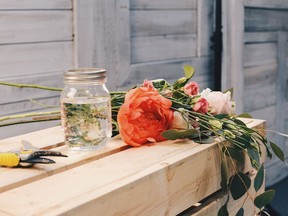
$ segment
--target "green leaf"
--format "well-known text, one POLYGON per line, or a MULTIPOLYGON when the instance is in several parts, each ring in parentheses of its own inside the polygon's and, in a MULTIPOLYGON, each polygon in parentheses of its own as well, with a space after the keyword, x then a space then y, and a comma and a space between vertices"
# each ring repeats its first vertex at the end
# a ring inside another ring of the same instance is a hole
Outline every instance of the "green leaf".
POLYGON ((230 88, 222 92, 224 93, 224 94, 228 92, 232 93, 231 94, 231 98, 233 98, 233 94, 234 92, 233 88, 230 88))
POLYGON ((248 135, 243 134, 242 136, 239 136, 234 139, 231 140, 230 138, 231 144, 232 142, 235 146, 235 147, 240 149, 250 147, 251 137, 248 135))
POLYGON ((185 76, 188 80, 192 78, 195 72, 195 70, 192 66, 188 65, 184 65, 183 67, 185 75, 185 76))
POLYGON ((246 128, 246 124, 242 121, 238 119, 234 119, 233 121, 238 125, 245 126, 246 128))
POLYGON ((226 157, 223 157, 221 163, 221 182, 220 184, 223 191, 226 192, 228 189, 228 184, 227 186, 228 178, 228 169, 226 157))
POLYGON ((281 161, 285 162, 285 159, 283 151, 274 143, 270 141, 270 144, 272 149, 275 154, 281 161))
POLYGON ((258 170, 260 166, 260 157, 259 152, 255 151, 254 149, 248 148, 247 147, 247 151, 249 155, 250 160, 252 167, 253 167, 258 170))
POLYGON ((227 114, 218 114, 213 117, 216 117, 214 118, 221 119, 229 117, 229 115, 227 114))
POLYGON ((260 189, 264 181, 264 169, 263 164, 258 171, 254 180, 254 187, 256 192, 260 189))
POLYGON ((260 209, 264 207, 266 205, 270 203, 273 199, 275 195, 275 190, 269 190, 257 196, 254 200, 254 202, 255 206, 259 208, 260 209))
POLYGON ((247 191, 250 187, 251 183, 251 179, 246 175, 240 172, 239 172, 232 176, 230 182, 230 186, 231 194, 234 200, 236 200, 242 197, 247 191))
POLYGON ((200 135, 199 131, 195 129, 182 130, 178 130, 174 129, 172 130, 168 130, 161 133, 161 135, 165 138, 169 140, 184 139, 184 138, 199 137, 200 135))
POLYGON ((237 118, 253 118, 250 114, 246 113, 243 113, 239 115, 238 114, 237 118))
POLYGON ((211 137, 207 137, 209 138, 202 138, 200 139, 196 138, 198 139, 193 139, 194 142, 201 144, 211 144, 215 142, 215 140, 211 137))
POLYGON ((227 203, 221 207, 218 212, 218 216, 229 216, 229 214, 227 210, 227 203))
POLYGON ((225 149, 225 146, 222 150, 227 156, 231 157, 235 160, 241 163, 244 163, 244 157, 242 151, 243 150, 238 150, 234 148, 230 147, 226 147, 225 149))
POLYGON ((236 214, 235 216, 244 216, 244 209, 243 208, 239 209, 239 210, 236 214))

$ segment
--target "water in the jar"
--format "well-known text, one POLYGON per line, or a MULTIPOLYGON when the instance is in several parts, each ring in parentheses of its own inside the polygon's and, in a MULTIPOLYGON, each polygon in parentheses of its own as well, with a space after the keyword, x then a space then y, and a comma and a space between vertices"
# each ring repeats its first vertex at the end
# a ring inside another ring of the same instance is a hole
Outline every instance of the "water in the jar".
POLYGON ((99 98, 87 99, 80 98, 66 99, 62 100, 61 104, 62 126, 64 129, 65 136, 65 140, 66 144, 73 149, 80 150, 98 149, 104 145, 109 137, 111 137, 111 120, 110 99, 107 97, 97 97, 99 98))

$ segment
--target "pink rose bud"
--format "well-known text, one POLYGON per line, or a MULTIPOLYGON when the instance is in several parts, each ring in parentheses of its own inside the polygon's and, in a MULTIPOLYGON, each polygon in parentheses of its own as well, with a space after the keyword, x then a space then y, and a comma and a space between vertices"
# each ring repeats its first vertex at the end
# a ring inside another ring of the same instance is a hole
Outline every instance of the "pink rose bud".
POLYGON ((206 99, 205 98, 201 98, 194 104, 193 109, 193 110, 199 113, 207 114, 209 105, 206 99))
POLYGON ((146 79, 145 79, 143 83, 143 87, 152 88, 154 88, 153 83, 150 81, 146 79))
POLYGON ((184 86, 184 93, 190 96, 193 96, 198 94, 199 92, 199 87, 197 82, 191 82, 187 84, 184 86))

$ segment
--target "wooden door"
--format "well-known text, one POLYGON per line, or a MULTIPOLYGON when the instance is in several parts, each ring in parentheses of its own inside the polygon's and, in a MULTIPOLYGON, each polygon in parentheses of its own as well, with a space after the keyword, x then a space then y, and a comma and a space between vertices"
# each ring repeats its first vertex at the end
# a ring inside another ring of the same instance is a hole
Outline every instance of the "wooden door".
MULTIPOLYGON (((288 134, 288 107, 287 94, 288 90, 287 85, 287 68, 288 48, 287 44, 288 26, 287 22, 288 18, 288 2, 279 0, 231 0, 225 0, 223 11, 224 13, 224 58, 223 62, 224 68, 223 80, 224 86, 228 87, 232 84, 235 89, 237 102, 236 106, 240 107, 240 111, 248 112, 252 114, 254 118, 258 118, 267 120, 268 129, 288 134)), ((273 184, 288 175, 288 167, 276 160, 268 160, 266 165, 267 181, 267 185, 273 184)), ((288 141, 283 138, 275 135, 275 133, 267 132, 267 136, 275 142, 284 150, 287 156, 288 150, 288 141)))

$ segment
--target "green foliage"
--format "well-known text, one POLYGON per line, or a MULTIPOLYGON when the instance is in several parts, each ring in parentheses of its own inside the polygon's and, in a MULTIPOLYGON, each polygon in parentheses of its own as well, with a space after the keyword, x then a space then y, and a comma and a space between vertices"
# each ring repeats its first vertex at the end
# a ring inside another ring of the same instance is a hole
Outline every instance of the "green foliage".
POLYGON ((228 179, 228 170, 227 159, 224 155, 224 157, 222 157, 221 164, 221 183, 220 183, 222 190, 226 192, 228 189, 228 183, 227 185, 228 179))
POLYGON ((236 216, 244 216, 244 209, 242 208, 240 208, 238 212, 237 211, 236 216))
POLYGON ((229 147, 223 147, 222 151, 229 157, 230 157, 239 162, 242 164, 244 164, 244 157, 243 152, 236 149, 237 148, 229 147))
POLYGON ((264 166, 262 165, 259 169, 254 180, 254 188, 256 192, 260 189, 263 184, 264 180, 264 166))
POLYGON ((221 207, 218 212, 218 216, 229 216, 229 214, 227 210, 227 203, 221 207))
POLYGON ((266 205, 270 203, 273 199, 275 195, 275 190, 269 190, 257 196, 254 200, 254 202, 255 206, 259 208, 260 209, 261 209, 266 205))
POLYGON ((175 130, 170 130, 164 131, 161 135, 167 139, 170 140, 182 139, 187 138, 195 138, 200 136, 200 134, 198 130, 194 129, 183 130, 179 130, 173 129, 175 130))
POLYGON ((250 114, 246 113, 243 113, 239 115, 238 114, 237 118, 253 118, 250 114))
POLYGON ((231 194, 234 200, 236 200, 242 197, 247 191, 250 187, 251 183, 251 179, 246 175, 244 173, 238 172, 230 178, 230 188, 231 194))
POLYGON ((270 144, 272 149, 274 153, 281 161, 285 162, 285 159, 283 151, 275 144, 274 143, 270 141, 270 144))

